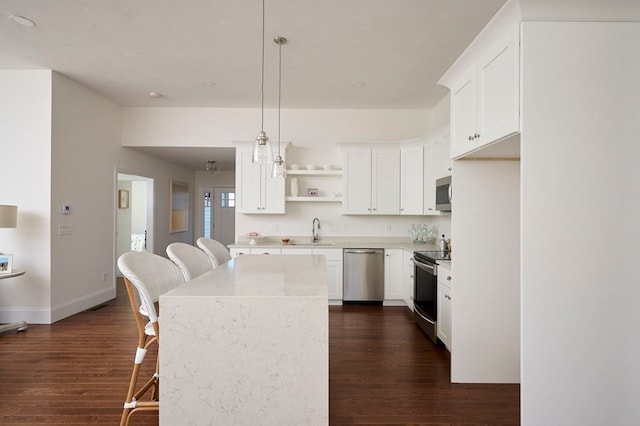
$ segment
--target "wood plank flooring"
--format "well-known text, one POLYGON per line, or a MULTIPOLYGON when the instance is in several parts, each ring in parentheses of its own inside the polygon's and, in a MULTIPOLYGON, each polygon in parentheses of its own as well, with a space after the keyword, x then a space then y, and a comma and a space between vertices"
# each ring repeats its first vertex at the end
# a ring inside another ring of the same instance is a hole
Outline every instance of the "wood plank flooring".
MULTIPOLYGON (((424 336, 413 322, 408 309, 399 307, 351 306, 329 308, 330 328, 330 425, 489 425, 518 425, 520 418, 518 385, 449 384, 450 357, 446 349, 435 345, 424 336)), ((81 425, 113 425, 118 424, 131 370, 136 341, 136 335, 126 295, 119 284, 118 297, 100 309, 80 313, 52 325, 30 325, 26 332, 10 332, 0 335, 0 425, 37 425, 50 424, 81 425)), ((133 417, 133 425, 158 424, 157 414, 139 413, 133 417)), ((147 364, 151 367, 156 354, 149 352, 147 364)))

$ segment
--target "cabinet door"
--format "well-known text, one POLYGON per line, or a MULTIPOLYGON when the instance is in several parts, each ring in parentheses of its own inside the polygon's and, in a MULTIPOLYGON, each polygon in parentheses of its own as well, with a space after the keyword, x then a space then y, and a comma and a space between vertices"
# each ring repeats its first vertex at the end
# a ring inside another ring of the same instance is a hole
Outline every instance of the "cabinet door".
POLYGON ((435 143, 429 142, 424 145, 424 179, 423 202, 423 213, 426 215, 438 215, 441 213, 435 209, 435 143))
POLYGON ((285 178, 281 177, 275 178, 271 176, 271 165, 262 165, 262 173, 261 177, 262 181, 261 190, 261 213, 272 214, 285 214, 285 178))
POLYGON ((232 258, 235 258, 241 255, 245 255, 250 254, 250 249, 244 248, 231 248, 230 250, 230 254, 232 258))
POLYGON ((348 148, 343 151, 343 213, 348 214, 371 214, 371 150, 367 148, 348 148))
POLYGON ((253 255, 281 255, 281 249, 279 248, 265 247, 255 247, 250 249, 250 254, 253 255))
POLYGON ((261 184, 262 168, 257 164, 252 164, 252 155, 251 151, 241 150, 238 149, 236 155, 236 212, 241 213, 249 213, 254 214, 261 213, 261 184))
POLYGON ((284 255, 311 255, 312 253, 312 249, 304 248, 282 248, 281 250, 281 254, 284 255))
POLYGON ((478 109, 477 132, 479 136, 477 143, 479 147, 513 134, 519 130, 519 64, 518 45, 516 36, 510 35, 494 45, 480 60, 478 64, 478 109))
POLYGON ((403 299, 409 308, 413 311, 414 307, 413 305, 414 283, 414 274, 413 253, 409 251, 403 251, 402 255, 403 281, 402 285, 403 287, 403 299))
POLYGON ((269 164, 263 165, 252 163, 252 152, 245 149, 237 149, 236 158, 236 212, 242 213, 255 214, 269 213, 270 214, 285 214, 285 178, 273 178, 270 176, 271 168, 269 164))
POLYGON ((398 148, 373 148, 371 155, 372 160, 371 179, 371 213, 379 215, 396 215, 400 214, 400 153, 398 148))
POLYGON ((477 115, 477 84, 476 67, 473 66, 462 76, 460 84, 451 90, 451 124, 452 128, 451 141, 451 157, 457 157, 475 148, 476 143, 477 115))
POLYGON ((385 252, 385 263, 384 300, 403 300, 402 281, 402 254, 403 250, 397 249, 387 249, 385 252))
POLYGON ((342 300, 343 294, 343 284, 342 286, 343 278, 343 265, 342 261, 328 260, 326 261, 327 273, 328 295, 328 300, 342 300))
POLYGON ((324 255, 326 264, 327 272, 328 296, 328 300, 337 300, 342 301, 343 293, 343 249, 317 249, 313 248, 313 255, 324 255))
POLYGON ((435 173, 435 179, 437 179, 451 175, 452 171, 452 163, 450 155, 450 134, 448 133, 434 141, 434 149, 435 163, 434 167, 435 173))
POLYGON ((401 147, 401 163, 400 168, 401 172, 400 187, 400 214, 405 215, 423 215, 423 209, 424 186, 423 167, 424 160, 423 153, 423 144, 413 146, 405 146, 401 147))
POLYGON ((445 285, 440 281, 438 283, 438 291, 437 298, 438 302, 437 313, 437 336, 444 344, 450 350, 451 317, 451 303, 450 288, 445 285))

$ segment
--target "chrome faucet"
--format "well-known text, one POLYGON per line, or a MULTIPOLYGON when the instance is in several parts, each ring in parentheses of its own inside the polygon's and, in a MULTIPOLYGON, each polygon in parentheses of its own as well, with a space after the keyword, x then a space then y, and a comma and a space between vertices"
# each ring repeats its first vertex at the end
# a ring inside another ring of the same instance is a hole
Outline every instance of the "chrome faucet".
POLYGON ((317 242, 319 238, 318 235, 317 231, 320 229, 321 229, 320 221, 317 217, 313 219, 312 226, 312 241, 313 243, 317 242), (316 229, 316 223, 317 221, 317 230, 316 229))

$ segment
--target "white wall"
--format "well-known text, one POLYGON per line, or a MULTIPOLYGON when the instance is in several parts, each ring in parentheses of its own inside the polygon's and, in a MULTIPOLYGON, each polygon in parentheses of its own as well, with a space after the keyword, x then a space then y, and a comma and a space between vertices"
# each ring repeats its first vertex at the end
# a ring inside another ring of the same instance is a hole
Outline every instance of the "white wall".
MULTIPOLYGON (((310 109, 292 110, 282 109, 281 141, 289 141, 296 147, 314 148, 322 164, 330 160, 334 162, 338 161, 337 143, 347 141, 380 142, 410 139, 422 136, 432 127, 430 112, 426 110, 342 110, 310 109)), ((211 146, 232 147, 234 141, 253 141, 259 129, 260 109, 182 108, 123 108, 122 146, 211 146)), ((265 109, 265 130, 272 141, 277 141, 277 110, 265 109)))
POLYGON ((114 297, 116 176, 117 169, 155 177, 157 182, 156 205, 156 252, 163 253, 167 244, 176 240, 192 241, 191 231, 169 235, 169 179, 175 179, 190 183, 193 189, 193 172, 189 170, 120 146, 120 107, 61 75, 48 71, 0 71, 0 138, 3 155, 0 177, 11 185, 5 185, 0 196, 0 203, 19 205, 19 229, 2 231, 2 243, 9 247, 3 251, 14 253, 15 267, 28 271, 24 276, 9 280, 0 287, 0 321, 5 322, 24 319, 32 323, 49 323, 114 297), (73 235, 58 236, 58 225, 72 225, 73 235), (61 215, 60 209, 63 204, 71 204, 71 215, 61 215), (107 276, 103 282, 102 274, 106 272, 107 276))
MULTIPOLYGON (((313 164, 322 165, 331 163, 342 167, 342 157, 339 143, 347 141, 366 142, 398 142, 423 136, 434 127, 432 113, 426 110, 282 110, 281 140, 292 142, 286 153, 286 163, 313 164)), ((234 141, 249 141, 254 139, 260 115, 259 109, 150 108, 123 108, 123 146, 234 146, 234 141)), ((255 230, 264 235, 293 236, 311 236, 310 225, 313 217, 319 217, 323 225, 320 236, 407 236, 407 229, 414 223, 438 224, 446 234, 450 233, 450 217, 394 216, 378 217, 356 216, 341 216, 339 203, 290 203, 286 205, 287 215, 236 215, 236 236, 255 230)), ((265 130, 274 140, 278 130, 273 127, 277 122, 276 110, 265 110, 265 130)), ((448 117, 448 100, 444 99, 435 116, 438 124, 448 117)), ((338 178, 337 188, 341 190, 338 178)))
POLYGON ((640 235, 640 189, 638 100, 640 96, 640 58, 637 53, 640 40, 640 23, 527 22, 523 24, 522 129, 522 424, 527 425, 640 425, 640 407, 636 401, 640 390, 640 340, 638 334, 640 319, 640 263, 637 258, 640 235))
POLYGON ((452 264, 452 294, 451 369, 451 382, 482 383, 518 383, 520 379, 520 239, 520 163, 516 161, 493 161, 461 160, 455 162, 452 185, 455 189, 455 207, 452 213, 452 228, 455 254, 452 264))
POLYGON ((14 254, 14 268, 28 271, 24 276, 2 280, 0 287, 0 322, 12 322, 25 319, 22 310, 28 310, 31 314, 28 319, 47 323, 49 319, 51 268, 50 226, 51 206, 50 202, 51 194, 50 176, 51 172, 51 72, 46 70, 26 71, 0 70, 0 140, 1 152, 0 179, 3 183, 0 193, 0 204, 13 204, 18 206, 18 221, 16 229, 0 229, 0 251, 14 254))

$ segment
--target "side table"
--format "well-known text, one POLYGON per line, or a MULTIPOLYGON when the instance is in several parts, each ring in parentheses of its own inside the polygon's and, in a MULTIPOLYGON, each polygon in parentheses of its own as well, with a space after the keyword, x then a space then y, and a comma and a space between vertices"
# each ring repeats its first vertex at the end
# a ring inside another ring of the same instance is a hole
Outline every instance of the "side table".
MULTIPOLYGON (((0 325, 0 333, 12 330, 22 331, 27 330, 28 326, 26 321, 21 321, 17 322, 8 324, 0 325)), ((25 271, 20 271, 16 270, 10 273, 0 273, 0 279, 3 279, 15 277, 25 274, 25 271)))

